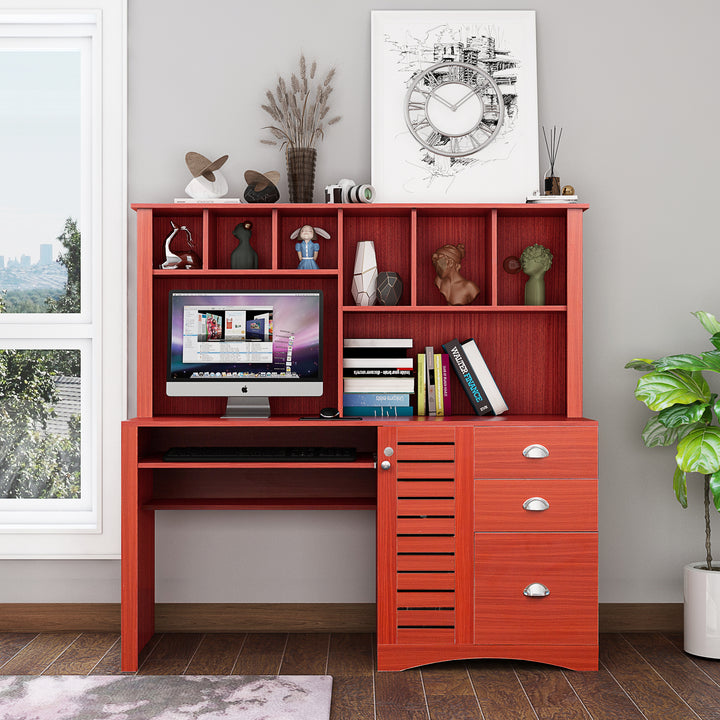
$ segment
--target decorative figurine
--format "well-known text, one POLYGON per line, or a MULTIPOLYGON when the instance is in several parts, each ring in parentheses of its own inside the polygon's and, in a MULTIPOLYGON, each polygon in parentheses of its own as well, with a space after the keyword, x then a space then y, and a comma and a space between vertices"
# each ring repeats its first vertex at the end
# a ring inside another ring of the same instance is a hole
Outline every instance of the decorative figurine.
POLYGON ((233 233, 239 242, 236 248, 232 251, 230 261, 230 267, 233 269, 258 269, 258 256, 256 251, 251 247, 250 242, 252 227, 252 222, 248 221, 244 221, 235 226, 233 233))
POLYGON ((566 185, 562 187, 561 194, 564 196, 570 196, 575 195, 575 190, 574 186, 570 185, 566 185))
POLYGON ((219 172, 219 168, 228 160, 228 154, 213 161, 196 152, 188 152, 185 157, 187 167, 194 177, 186 187, 185 191, 188 196, 198 200, 207 200, 220 198, 226 195, 228 191, 228 184, 223 174, 219 172))
POLYGON ((446 299, 449 305, 466 305, 471 303, 480 292, 480 288, 473 282, 460 275, 461 262, 465 254, 465 247, 464 242, 456 245, 447 244, 436 250, 431 257, 436 273, 435 284, 446 299))
POLYGON ((549 249, 539 244, 534 244, 524 249, 520 256, 520 261, 523 272, 529 276, 525 286, 525 305, 538 306, 545 304, 545 290, 544 275, 550 268, 553 256, 549 249))
POLYGON ((330 238, 330 234, 321 228, 309 225, 305 225, 297 229, 291 234, 291 240, 296 240, 299 236, 300 242, 296 243, 295 248, 299 260, 298 269, 320 269, 316 261, 319 253, 320 246, 317 240, 318 235, 326 239, 330 238))
POLYGON ((403 285, 398 273, 391 271, 384 271, 377 274, 377 303, 384 306, 393 306, 397 305, 402 294, 403 285))
POLYGON ((160 266, 161 269, 197 269, 201 268, 201 261, 198 255, 194 251, 194 243, 189 229, 185 226, 178 227, 171 219, 172 232, 166 237, 164 245, 165 260, 160 266), (181 230, 186 233, 188 249, 177 254, 171 250, 171 242, 175 236, 181 230))
POLYGON ((249 184, 244 193, 244 199, 249 203, 276 203, 280 196, 280 192, 277 186, 280 177, 280 173, 276 171, 269 171, 263 174, 253 170, 249 170, 244 173, 245 181, 249 184))
POLYGON ((377 282, 378 278, 376 256, 374 242, 369 240, 357 242, 351 291, 356 304, 360 306, 371 306, 375 304, 377 292, 377 282))

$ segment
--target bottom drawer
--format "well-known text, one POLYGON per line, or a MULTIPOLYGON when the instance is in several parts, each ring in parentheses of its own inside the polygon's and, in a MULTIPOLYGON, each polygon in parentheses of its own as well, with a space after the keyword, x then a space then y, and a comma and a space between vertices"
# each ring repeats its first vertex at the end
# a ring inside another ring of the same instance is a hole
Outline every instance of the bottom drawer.
POLYGON ((475 642, 493 644, 591 644, 597 642, 598 626, 597 553, 597 533, 476 533, 475 538, 475 642))

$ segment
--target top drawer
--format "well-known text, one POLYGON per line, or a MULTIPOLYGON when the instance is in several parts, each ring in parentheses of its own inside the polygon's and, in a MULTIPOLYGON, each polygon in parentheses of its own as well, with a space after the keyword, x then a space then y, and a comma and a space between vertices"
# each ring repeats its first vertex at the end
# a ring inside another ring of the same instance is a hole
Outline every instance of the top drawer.
POLYGON ((597 425, 589 422, 587 426, 537 425, 506 427, 495 426, 475 428, 475 441, 474 476, 491 478, 582 477, 597 477, 597 425))

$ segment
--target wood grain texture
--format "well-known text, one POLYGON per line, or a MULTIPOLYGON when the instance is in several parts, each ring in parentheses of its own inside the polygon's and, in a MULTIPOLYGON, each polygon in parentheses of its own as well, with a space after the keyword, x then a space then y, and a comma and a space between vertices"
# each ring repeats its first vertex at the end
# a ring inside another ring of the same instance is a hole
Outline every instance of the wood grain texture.
POLYGON ((45 670, 44 674, 61 675, 89 675, 107 653, 116 643, 117 637, 112 633, 83 633, 75 639, 61 655, 45 670))
POLYGON ((334 677, 371 678, 373 674, 374 662, 373 656, 374 644, 374 636, 370 633, 332 633, 330 638, 327 673, 334 677))
POLYGON ((597 426, 571 427, 558 423, 553 424, 509 428, 497 426, 477 428, 475 432, 475 476, 482 478, 592 478, 597 477, 597 426), (523 449, 537 443, 548 449, 550 455, 540 459, 523 457, 523 449))
POLYGON ((677 694, 655 671, 635 649, 620 635, 603 635, 600 647, 600 661, 618 682, 648 720, 697 720, 697 716, 677 694))
POLYGON ((515 672, 540 720, 591 720, 591 717, 563 674, 551 669, 533 664, 521 664, 513 663, 515 672))
POLYGON ((590 533, 510 533, 504 534, 476 533, 475 638, 479 643, 570 644, 597 646, 597 535, 590 533), (526 597, 523 590, 532 583, 541 583, 551 591, 544 597, 526 597))
POLYGON ((420 672, 416 670, 411 670, 404 673, 375 673, 376 714, 377 720, 427 720, 427 709, 420 672))
POLYGON ((644 717, 630 698, 623 689, 610 674, 605 667, 601 666, 597 672, 563 672, 566 678, 583 704, 594 720, 643 720, 644 717))
POLYGON ((232 672, 245 640, 245 634, 239 633, 214 633, 203 635, 192 658, 185 671, 189 675, 228 675, 232 672))
POLYGON ((255 633, 249 633, 246 638, 233 670, 234 675, 271 675, 279 673, 288 639, 287 634, 255 633))
POLYGON ((396 455, 397 461, 446 461, 453 462, 455 459, 455 445, 450 442, 446 444, 417 444, 403 443, 398 445, 396 455))
POLYGON ((79 632, 55 632, 53 633, 41 633, 37 635, 20 649, 15 655, 2 665, 1 671, 3 675, 40 675, 78 638, 79 632))
POLYGON ((29 643, 36 637, 36 633, 32 632, 4 632, 0 631, 0 672, 3 665, 9 661, 29 643))
POLYGON ((567 217, 567 245, 566 249, 567 289, 567 417, 583 417, 583 352, 582 291, 583 287, 582 236, 582 210, 569 209, 567 217))
POLYGON ((624 639, 640 654, 678 695, 704 720, 720 720, 720 687, 717 682, 705 675, 697 673, 697 666, 690 656, 679 650, 666 638, 657 633, 623 634, 624 639))
POLYGON ((342 675, 333 675, 333 684, 330 720, 376 720, 374 695, 372 682, 365 677, 342 675))
POLYGON ((597 531, 597 481, 593 479, 549 479, 545 478, 527 479, 506 478, 501 480, 489 479, 479 479, 475 481, 475 530, 486 532, 531 531, 597 531), (544 499, 550 506, 545 511, 528 511, 523 506, 524 502, 536 497, 544 499))
POLYGON ((186 671, 202 640, 203 635, 198 633, 163 634, 136 672, 140 675, 181 675, 186 671))
MULTIPOLYGON (((378 487, 377 491, 378 503, 376 519, 376 588, 377 610, 377 636, 380 643, 395 643, 397 630, 395 597, 398 586, 396 538, 397 534, 397 478, 396 473, 397 463, 392 463, 389 470, 378 470, 378 487)), ((378 427, 378 447, 397 449, 397 427, 378 427)))
MULTIPOLYGON (((22 633, 33 633, 59 631, 120 632, 120 603, 0 603, 0 632, 12 631, 22 633)), ((0 645, 0 658, 2 658, 2 649, 0 645)))
POLYGON ((536 716, 512 666, 508 663, 491 661, 482 663, 476 662, 468 663, 468 672, 483 713, 484 720, 537 720, 536 716))
POLYGON ((318 675, 326 674, 328 662, 330 634, 326 633, 292 633, 288 635, 288 639, 279 673, 286 675, 309 674, 318 675))

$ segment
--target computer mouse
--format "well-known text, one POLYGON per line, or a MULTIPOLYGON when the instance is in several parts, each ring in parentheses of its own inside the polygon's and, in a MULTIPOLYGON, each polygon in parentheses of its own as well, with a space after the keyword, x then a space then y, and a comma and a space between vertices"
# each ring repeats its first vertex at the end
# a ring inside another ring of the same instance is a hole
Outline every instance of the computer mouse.
POLYGON ((339 417, 339 409, 331 407, 327 407, 320 410, 320 417, 324 419, 333 419, 339 417))

